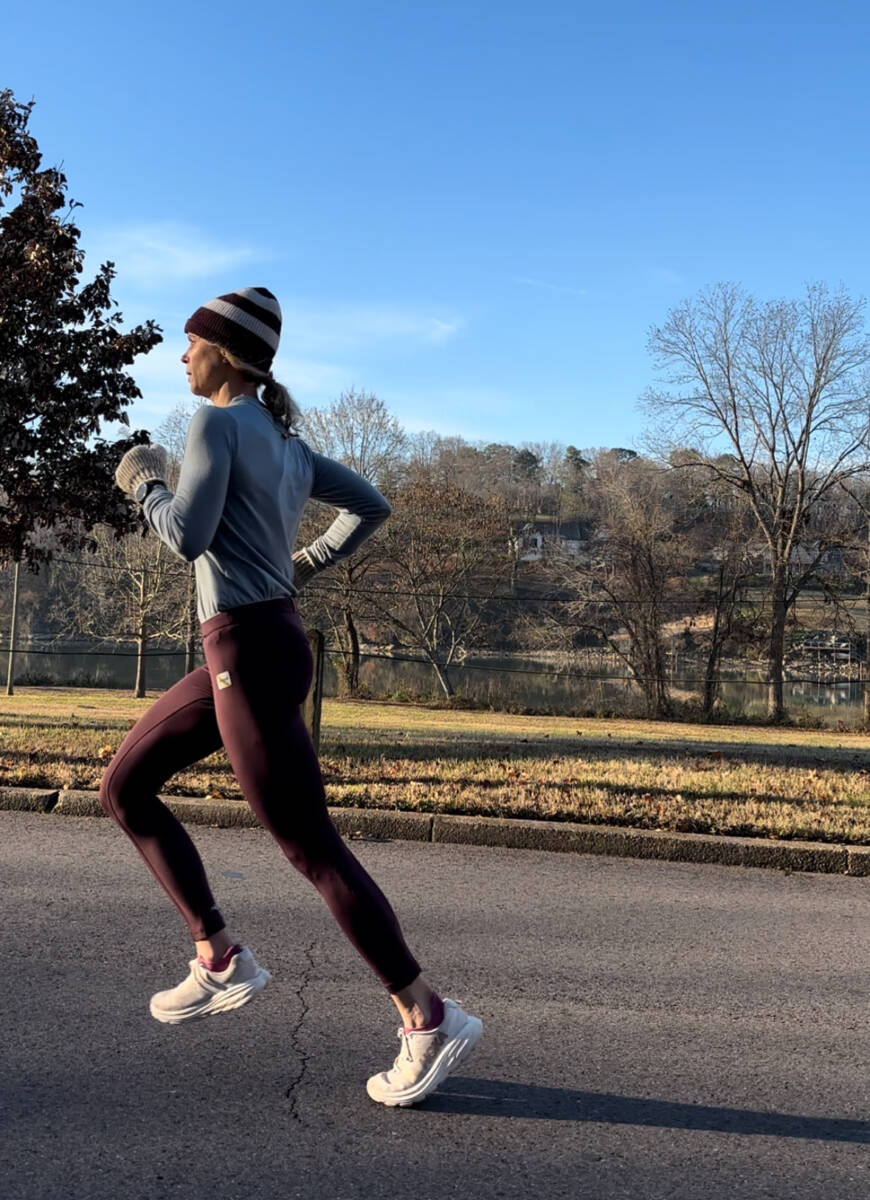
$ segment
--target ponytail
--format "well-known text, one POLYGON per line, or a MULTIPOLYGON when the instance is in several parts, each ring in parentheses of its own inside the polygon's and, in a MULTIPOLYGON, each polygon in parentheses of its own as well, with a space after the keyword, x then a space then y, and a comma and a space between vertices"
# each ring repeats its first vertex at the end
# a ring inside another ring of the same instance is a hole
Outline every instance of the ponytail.
POLYGON ((224 349, 220 348, 222 355, 231 366, 240 372, 247 381, 255 383, 262 391, 260 400, 281 428, 285 438, 298 436, 297 429, 301 416, 300 411, 287 388, 275 380, 270 371, 264 371, 241 360, 224 349))
POLYGON ((296 429, 300 419, 300 412, 288 389, 283 385, 274 379, 270 372, 263 382, 261 400, 267 409, 281 426, 285 438, 292 436, 298 436, 296 429))

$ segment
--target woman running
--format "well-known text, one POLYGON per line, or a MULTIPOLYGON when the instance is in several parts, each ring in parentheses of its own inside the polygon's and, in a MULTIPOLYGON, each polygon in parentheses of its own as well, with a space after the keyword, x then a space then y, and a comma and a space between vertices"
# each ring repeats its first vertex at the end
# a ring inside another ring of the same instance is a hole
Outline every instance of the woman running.
POLYGON ((245 798, 292 864, 316 887, 343 930, 392 997, 401 1018, 401 1050, 392 1068, 367 1080, 368 1096, 389 1106, 416 1104, 432 1091, 481 1038, 482 1022, 432 990, 407 946, 388 901, 340 837, 328 815, 319 765, 300 709, 312 682, 312 655, 293 597, 308 579, 351 553, 390 515, 390 505, 374 487, 350 469, 312 451, 294 432, 298 412, 287 390, 270 373, 282 326, 277 298, 265 288, 247 288, 210 300, 185 323, 188 345, 182 357, 192 393, 210 401, 192 416, 176 493, 167 490, 166 451, 160 446, 140 445, 125 453, 116 473, 117 484, 140 504, 150 528, 177 556, 194 562, 205 662, 162 695, 129 732, 106 771, 100 788, 101 804, 127 834, 184 919, 197 950, 188 975, 178 986, 152 996, 151 1013, 157 1020, 173 1024, 242 1006, 272 978, 228 931, 208 883, 200 857, 183 826, 156 797, 168 778, 223 746, 245 798), (301 550, 291 553, 308 497, 331 503, 340 512, 326 533, 301 550))

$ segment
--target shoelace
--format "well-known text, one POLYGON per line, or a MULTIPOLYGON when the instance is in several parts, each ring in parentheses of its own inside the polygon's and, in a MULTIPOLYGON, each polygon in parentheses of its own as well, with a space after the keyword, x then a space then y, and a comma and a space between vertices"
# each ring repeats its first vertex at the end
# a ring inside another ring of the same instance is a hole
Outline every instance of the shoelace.
POLYGON ((202 986, 206 986, 206 977, 208 973, 204 965, 197 960, 195 960, 192 967, 192 974, 195 980, 202 986))
POLYGON ((393 1070, 399 1070, 403 1058, 409 1062, 413 1062, 413 1055, 411 1051, 410 1041, 406 1033, 401 1028, 396 1035, 400 1038, 401 1048, 394 1061, 393 1066, 393 1070))
MULTIPOLYGON (((399 1053, 394 1061, 393 1069, 399 1069, 403 1059, 410 1063, 414 1062, 414 1056, 412 1052, 410 1036, 404 1029, 400 1028, 397 1035, 401 1043, 401 1048, 399 1053)), ((422 1032, 431 1033, 437 1031, 427 1030, 422 1032)))

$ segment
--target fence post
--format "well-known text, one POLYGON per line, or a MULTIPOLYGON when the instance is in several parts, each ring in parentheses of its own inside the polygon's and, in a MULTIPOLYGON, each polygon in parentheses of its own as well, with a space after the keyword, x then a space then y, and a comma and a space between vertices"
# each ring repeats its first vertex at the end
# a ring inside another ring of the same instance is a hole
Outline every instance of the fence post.
POLYGON ((321 713, 323 693, 324 651, 325 640, 323 632, 318 629, 307 631, 314 659, 313 681, 308 695, 303 706, 303 718, 311 736, 315 751, 319 753, 321 713))
POLYGON ((14 695, 14 658, 16 634, 19 585, 20 562, 16 560, 14 572, 12 608, 7 671, 6 696, 14 695))

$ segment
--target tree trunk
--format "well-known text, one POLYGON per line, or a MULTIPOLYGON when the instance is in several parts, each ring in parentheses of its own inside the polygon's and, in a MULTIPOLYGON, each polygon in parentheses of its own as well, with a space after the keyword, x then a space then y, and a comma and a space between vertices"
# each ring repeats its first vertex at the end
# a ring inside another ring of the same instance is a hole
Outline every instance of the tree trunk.
POLYGON ((185 653, 185 675, 189 674, 194 670, 196 649, 197 624, 196 593, 194 564, 190 563, 188 569, 187 596, 187 615, 185 653))
POLYGON ((719 690, 718 672, 722 648, 721 644, 722 612, 725 568, 720 564, 716 601, 714 609, 710 648, 706 663, 702 710, 704 715, 708 717, 712 716, 719 690))
POLYGON ((865 727, 870 728, 870 521, 868 523, 867 567, 866 572, 866 618, 865 633, 866 639, 864 673, 864 690, 863 713, 865 727))
POLYGON ((706 717, 712 716, 715 707, 719 686, 717 677, 720 653, 718 644, 719 630, 719 614, 718 609, 714 613, 714 621, 710 651, 707 658, 705 673, 702 710, 706 717))
POLYGON ((655 672, 653 681, 654 687, 654 716, 661 718, 672 716, 672 705, 665 673, 664 657, 661 644, 657 642, 655 646, 655 672))
POLYGON ((448 672, 448 668, 438 662, 433 658, 429 658, 446 698, 450 698, 455 694, 448 672))
POLYGON ((137 653, 136 676, 134 688, 134 697, 139 698, 145 697, 147 684, 146 677, 146 653, 148 640, 145 603, 146 583, 147 572, 143 570, 140 577, 139 598, 139 617, 137 635, 137 653))
POLYGON ((6 695, 11 696, 14 692, 14 665, 15 643, 17 632, 17 616, 19 589, 20 562, 16 561, 14 570, 12 608, 10 628, 7 672, 6 695))
POLYGON ((351 697, 355 697, 359 694, 360 654, 359 639, 353 616, 352 610, 348 608, 344 610, 345 630, 349 647, 349 653, 342 657, 342 669, 346 694, 351 697))
POLYGON ((640 688, 645 702, 646 714, 650 719, 672 716, 672 706, 665 671, 664 653, 657 632, 643 626, 639 621, 630 634, 633 646, 629 659, 635 682, 640 688))
POLYGON ((786 617, 787 619, 786 588, 784 575, 775 574, 772 589, 772 610, 768 660, 768 717, 775 721, 782 721, 786 714, 784 702, 783 669, 786 617))

